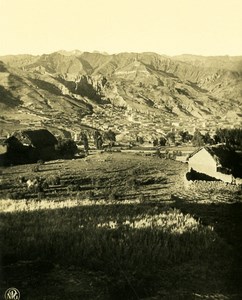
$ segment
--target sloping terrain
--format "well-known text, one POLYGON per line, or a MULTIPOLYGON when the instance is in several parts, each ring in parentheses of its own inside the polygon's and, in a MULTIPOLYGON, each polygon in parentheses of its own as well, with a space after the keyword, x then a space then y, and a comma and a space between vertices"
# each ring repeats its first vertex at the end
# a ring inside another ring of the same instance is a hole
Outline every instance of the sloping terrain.
MULTIPOLYGON (((60 113, 70 120, 80 121, 83 116, 92 112, 95 107, 107 109, 107 104, 135 111, 139 113, 150 113, 171 118, 215 118, 230 115, 240 117, 242 113, 242 57, 207 57, 187 55, 172 57, 163 56, 153 53, 123 53, 112 55, 74 51, 69 53, 65 51, 60 51, 55 53, 38 56, 25 55, 0 57, 1 62, 0 69, 0 102, 1 110, 7 115, 20 111, 31 113, 35 116, 54 117, 58 118, 60 113)), ((17 117, 22 120, 21 114, 17 117)))
POLYGON ((0 289, 1 295, 14 282, 24 299, 76 299, 148 299, 206 299, 233 300, 241 299, 241 253, 242 247, 241 222, 241 192, 236 191, 239 187, 222 184, 220 190, 209 183, 203 183, 204 189, 186 191, 182 179, 187 166, 176 161, 128 153, 105 153, 95 152, 85 159, 51 161, 41 165, 39 171, 33 170, 33 165, 13 166, 2 170, 0 185, 2 190, 1 201, 2 275, 0 289), (28 188, 26 179, 43 178, 47 184, 42 192, 37 192, 34 187, 28 188))

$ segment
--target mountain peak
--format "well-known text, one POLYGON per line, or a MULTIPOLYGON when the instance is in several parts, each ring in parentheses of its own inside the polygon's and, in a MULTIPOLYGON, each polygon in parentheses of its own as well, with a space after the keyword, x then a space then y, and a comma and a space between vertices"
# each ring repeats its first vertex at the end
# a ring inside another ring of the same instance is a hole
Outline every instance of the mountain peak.
POLYGON ((80 56, 83 52, 79 50, 76 49, 71 51, 61 50, 57 51, 57 53, 58 53, 65 56, 80 56))

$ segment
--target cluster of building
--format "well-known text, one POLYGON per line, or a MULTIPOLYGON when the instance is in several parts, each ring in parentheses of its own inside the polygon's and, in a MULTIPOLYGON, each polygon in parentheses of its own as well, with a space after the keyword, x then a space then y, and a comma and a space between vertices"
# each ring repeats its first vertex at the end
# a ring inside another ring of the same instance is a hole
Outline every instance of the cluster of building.
POLYGON ((117 135, 121 134, 132 139, 138 136, 142 136, 146 142, 162 135, 165 135, 169 132, 174 132, 179 140, 178 132, 186 131, 193 135, 196 130, 200 131, 203 135, 209 133, 212 138, 218 128, 242 128, 242 120, 238 116, 237 120, 233 117, 214 118, 213 116, 201 119, 190 117, 172 117, 167 114, 147 113, 133 110, 114 107, 109 107, 109 105, 103 109, 97 109, 93 114, 85 116, 82 120, 82 124, 97 128, 104 131, 110 129, 114 131, 117 135))

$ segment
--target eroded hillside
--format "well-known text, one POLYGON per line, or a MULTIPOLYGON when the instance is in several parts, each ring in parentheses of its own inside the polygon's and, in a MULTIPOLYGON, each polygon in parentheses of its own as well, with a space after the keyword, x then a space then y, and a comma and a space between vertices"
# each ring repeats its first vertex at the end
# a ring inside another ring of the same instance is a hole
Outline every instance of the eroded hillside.
POLYGON ((81 123, 83 115, 92 113, 96 108, 103 110, 111 109, 116 107, 142 114, 151 114, 170 119, 185 118, 215 119, 226 116, 241 117, 242 89, 242 57, 205 57, 185 55, 174 57, 163 56, 153 53, 124 53, 112 55, 74 51, 70 52, 60 51, 51 54, 38 56, 25 55, 0 57, 1 62, 0 75, 0 105, 4 115, 14 119, 23 120, 25 114, 32 114, 32 119, 46 119, 50 120, 61 118, 81 123))

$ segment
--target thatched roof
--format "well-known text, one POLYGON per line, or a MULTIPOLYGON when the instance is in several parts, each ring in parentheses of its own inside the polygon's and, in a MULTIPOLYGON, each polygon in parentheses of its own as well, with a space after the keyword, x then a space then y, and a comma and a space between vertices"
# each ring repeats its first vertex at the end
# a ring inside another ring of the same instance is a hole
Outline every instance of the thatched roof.
POLYGON ((54 135, 47 130, 45 129, 40 129, 38 130, 26 130, 15 133, 14 136, 16 136, 20 141, 25 143, 31 145, 36 148, 44 148, 49 146, 53 146, 58 143, 58 142, 54 135))

